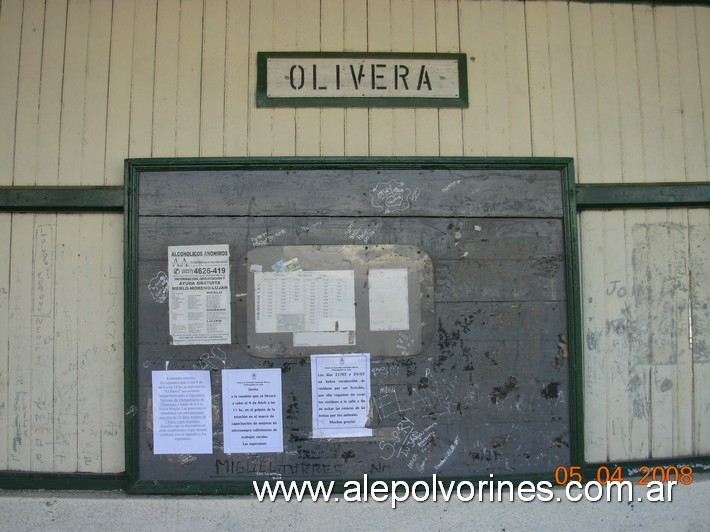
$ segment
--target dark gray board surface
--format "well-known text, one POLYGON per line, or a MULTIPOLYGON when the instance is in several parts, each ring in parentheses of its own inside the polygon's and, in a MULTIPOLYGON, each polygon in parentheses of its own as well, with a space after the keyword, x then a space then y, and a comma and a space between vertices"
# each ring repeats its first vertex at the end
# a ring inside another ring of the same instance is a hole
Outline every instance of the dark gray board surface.
POLYGON ((139 480, 188 482, 281 479, 356 479, 366 473, 373 478, 464 477, 552 472, 557 466, 570 464, 569 368, 566 353, 567 301, 561 172, 556 170, 337 170, 264 170, 141 172, 138 181, 137 317, 138 459, 139 480), (251 249, 265 245, 403 244, 420 246, 434 261, 436 329, 432 346, 414 357, 373 357, 371 370, 373 437, 353 441, 309 439, 311 420, 310 366, 308 358, 255 358, 235 342, 226 346, 169 346, 168 303, 154 300, 147 286, 160 271, 166 272, 168 245, 229 244, 233 293, 237 260, 251 249), (283 370, 284 454, 226 455, 222 452, 221 401, 221 369, 275 367, 283 370), (167 361, 170 369, 210 369, 213 399, 213 455, 153 455, 152 450, 150 372, 164 369, 167 361))

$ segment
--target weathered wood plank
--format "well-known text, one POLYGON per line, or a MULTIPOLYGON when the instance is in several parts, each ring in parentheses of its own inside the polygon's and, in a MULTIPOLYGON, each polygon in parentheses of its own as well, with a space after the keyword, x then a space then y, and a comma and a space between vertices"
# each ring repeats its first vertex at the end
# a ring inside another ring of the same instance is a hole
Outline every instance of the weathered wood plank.
POLYGON ((484 51, 482 68, 485 73, 487 105, 486 130, 486 156, 496 156, 508 154, 510 150, 510 136, 511 118, 508 102, 509 97, 507 80, 505 47, 505 9, 503 3, 495 2, 481 2, 481 9, 484 51))
POLYGON ((17 80, 17 110, 14 123, 15 129, 14 177, 13 184, 20 186, 25 185, 34 185, 36 180, 36 170, 39 104, 42 56, 42 41, 44 30, 44 5, 40 2, 25 2, 23 6, 19 72, 17 80))
POLYGON ((0 99, 3 103, 0 107, 0 185, 8 186, 13 184, 16 119, 18 95, 18 86, 23 0, 6 0, 0 8, 0 99))
MULTIPOLYGON (((356 0, 344 0, 344 50, 349 51, 360 51, 367 50, 368 27, 367 8, 367 3, 356 0)), ((345 115, 345 154, 351 156, 365 156, 369 154, 369 109, 347 109, 345 115)))
POLYGON ((77 391, 78 385, 78 337, 79 279, 80 239, 79 223, 80 217, 75 215, 58 216, 56 243, 57 255, 57 268, 55 288, 55 348, 53 390, 54 394, 55 418, 54 470, 58 472, 78 472, 78 416, 79 408, 77 391))
POLYGON ((14 214, 12 218, 11 247, 9 303, 10 311, 8 346, 9 353, 13 355, 9 357, 8 383, 8 403, 9 431, 5 434, 9 447, 8 466, 9 470, 21 470, 30 471, 32 467, 31 446, 31 418, 32 390, 31 386, 32 366, 26 354, 31 353, 32 305, 33 298, 32 285, 33 238, 34 226, 34 214, 14 214), (14 356, 17 352, 26 356, 14 356))
POLYGON ((58 180, 58 170, 62 99, 62 91, 66 30, 67 4, 66 0, 45 3, 41 80, 39 107, 40 111, 39 116, 37 143, 37 162, 35 184, 39 186, 56 185, 58 180))
POLYGON ((600 161, 600 174, 595 181, 610 182, 618 182, 622 179, 621 156, 621 139, 617 85, 616 61, 617 57, 614 30, 614 14, 610 4, 597 4, 590 6, 593 42, 592 55, 594 59, 593 68, 595 83, 594 89, 596 98, 598 119, 598 154, 600 161))
POLYGON ((228 0, 227 7, 227 34, 226 38, 227 54, 225 80, 225 154, 233 156, 243 156, 247 154, 249 105, 252 96, 249 87, 249 69, 250 57, 249 42, 250 28, 249 3, 237 0, 228 0))
POLYGON ((195 156, 199 154, 200 142, 200 98, 202 63, 203 21, 203 0, 183 0, 180 4, 180 16, 179 35, 177 97, 177 131, 176 152, 177 156, 195 156))
POLYGON ((529 65, 530 117, 532 149, 532 153, 537 156, 555 155, 555 139, 553 125, 553 107, 551 70, 550 29, 548 25, 548 3, 526 3, 525 8, 525 14, 528 54, 527 60, 529 65))
MULTIPOLYGON (((367 4, 368 24, 368 37, 367 50, 373 52, 389 52, 392 48, 392 37, 391 33, 392 21, 391 9, 389 0, 368 0, 367 4)), ((369 110, 369 155, 378 156, 387 156, 394 155, 394 125, 393 110, 388 108, 374 108, 369 110)))
POLYGON ((639 84, 640 110, 642 119, 642 130, 644 169, 643 175, 638 177, 639 181, 659 182, 664 180, 662 125, 658 67, 657 60, 653 8, 646 5, 633 5, 634 20, 636 50, 639 79, 646 80, 639 84))
POLYGON ((528 156, 532 155, 530 113, 530 91, 528 75, 529 70, 527 50, 525 19, 525 3, 508 2, 504 3, 506 30, 505 38, 506 42, 506 63, 509 97, 508 104, 510 111, 510 145, 509 154, 515 156, 528 156))
MULTIPOLYGON (((706 165, 705 134, 703 120, 703 88, 700 77, 700 67, 698 45, 698 36, 696 32, 695 13, 693 6, 677 6, 676 11, 676 16, 680 95, 683 130, 682 138, 685 158, 685 181, 700 181, 706 179, 706 165)), ((707 33, 708 28, 700 28, 701 32, 707 33)))
POLYGON ((106 149, 107 101, 110 51, 112 0, 93 0, 90 9, 86 81, 86 88, 84 108, 84 131, 82 140, 83 146, 81 166, 81 186, 100 185, 105 182, 105 157, 106 149))
MULTIPOLYGON (((269 156, 273 154, 274 148, 272 136, 274 128, 273 119, 273 111, 268 108, 253 108, 250 103, 248 142, 248 156, 269 156)), ((273 50, 273 31, 274 7, 273 0, 265 0, 251 3, 249 31, 250 40, 249 49, 253 51, 266 51, 273 50)), ((249 90, 253 95, 256 88, 256 54, 252 52, 249 61, 249 90)))
MULTIPOLYGON (((452 2, 437 0, 436 5, 436 49, 438 53, 460 52, 459 42, 460 36, 458 2, 452 2)), ((439 109, 439 154, 443 156, 458 156, 463 155, 463 139, 462 132, 463 126, 461 109, 439 109)))
MULTIPOLYGON (((274 32, 274 50, 297 50, 298 25, 293 22, 299 20, 299 5, 297 1, 289 0, 274 0, 274 26, 280 30, 274 32)), ((276 108, 272 110, 273 116, 273 125, 274 153, 286 156, 296 155, 297 132, 296 109, 276 108)))
POLYGON ((607 409, 597 406, 605 401, 608 394, 607 378, 606 337, 607 333, 604 312, 605 297, 604 278, 604 257, 603 253, 604 237, 603 214, 599 212, 587 211, 580 214, 581 252, 582 302, 584 349, 584 458, 590 462, 607 461, 608 436, 607 431, 608 424, 607 409))
POLYGON ((115 377, 123 374, 123 356, 124 350, 123 333, 123 268, 122 264, 123 222, 121 215, 101 214, 102 222, 101 272, 100 302, 101 320, 98 324, 101 366, 100 375, 100 422, 101 438, 100 473, 117 473, 125 470, 124 447, 124 391, 122 379, 115 377))
POLYGON ((224 156, 224 88, 225 80, 226 0, 206 0, 204 10, 202 56, 200 115, 200 156, 224 156))
MULTIPOLYGON (((321 154, 321 110, 316 108, 297 108, 296 113, 296 154, 306 156, 316 156, 321 154)), ((320 25, 321 15, 320 0, 298 0, 297 38, 298 50, 321 50, 320 33, 313 30, 314 23, 320 25)), ((274 128, 279 127, 278 123, 274 122, 274 128)))
MULTIPOLYGON (((436 49, 436 9, 434 0, 412 0, 413 14, 413 51, 418 52, 429 52, 436 49)), ((439 125, 438 109, 429 109, 417 108, 415 112, 416 144, 416 154, 422 156, 436 156, 440 154, 439 125)))
MULTIPOLYGON (((10 408, 9 387, 10 376, 9 371, 9 341, 2 341, 0 345, 0 470, 8 470, 8 453, 10 441, 9 437, 11 426, 9 412, 10 408)), ((10 260, 0 261, 0 338, 10 339, 10 260)), ((0 254, 5 257, 11 258, 11 233, 12 213, 0 213, 0 254)))
POLYGON ((135 10, 133 44, 132 73, 129 142, 129 157, 150 157, 153 143, 153 99, 155 72, 155 46, 157 0, 142 0, 135 3, 135 10))
MULTIPOLYGON (((706 87, 710 86, 710 32, 706 30, 710 27, 710 10, 697 6, 694 11, 696 30, 696 41, 700 82, 702 87, 706 87)), ((704 139, 706 162, 705 180, 710 182, 710 126, 705 119, 704 124, 704 139)), ((710 116, 710 103, 709 99, 702 97, 703 116, 710 116)), ((704 180, 702 176, 689 175, 687 180, 704 180)))
POLYGON ((465 156, 480 156, 486 154, 487 104, 485 64, 485 48, 483 44, 483 34, 481 8, 480 2, 464 2, 459 5, 459 19, 461 47, 461 52, 466 54, 468 61, 467 65, 469 98, 469 107, 463 110, 463 147, 465 156))
MULTIPOLYGON (((414 33, 413 6, 409 0, 392 0, 390 8, 393 22, 391 30, 392 35, 391 48, 393 52, 413 52, 415 37, 414 33)), ((416 122, 414 109, 398 108, 393 111, 393 129, 394 133, 393 146, 393 153, 399 156, 412 156, 416 154, 416 122)))
POLYGON ((78 359, 77 376, 77 396, 78 416, 77 438, 78 472, 101 472, 101 381, 102 363, 100 353, 105 339, 96 323, 97 317, 103 316, 100 305, 101 291, 101 254, 96 252, 96 242, 101 242, 102 230, 99 215, 81 214, 79 224, 79 257, 78 271, 81 282, 78 287, 77 332, 78 359))
POLYGON ((37 214, 34 221, 32 279, 32 297, 31 346, 30 359, 32 367, 31 374, 31 471, 54 471, 54 417, 55 413, 53 389, 54 367, 55 313, 56 231, 56 214, 37 214))
POLYGON ((603 214, 602 218, 604 234, 603 246, 604 250, 604 310, 603 315, 607 321, 606 334, 603 344, 604 354, 608 359, 606 364, 607 400, 615 407, 610 409, 607 421, 608 459, 613 460, 628 460, 630 455, 630 435, 629 431, 631 410, 629 392, 629 360, 631 349, 626 331, 609 327, 609 323, 623 323, 628 309, 628 278, 625 248, 626 244, 624 222, 624 213, 620 211, 611 211, 603 214))
POLYGON ((132 54, 127 53, 133 44, 135 1, 128 0, 116 3, 113 8, 112 15, 111 40, 111 52, 110 57, 106 137, 106 157, 105 184, 123 185, 123 170, 124 160, 128 155, 128 148, 130 125, 131 87, 132 54))
MULTIPOLYGON (((320 46, 323 51, 344 51, 345 14, 344 9, 344 0, 333 0, 329 2, 321 2, 321 41, 320 46)), ((325 156, 345 156, 345 109, 326 108, 321 110, 321 129, 320 133, 321 143, 321 154, 325 156)))
POLYGON ((79 2, 75 1, 68 4, 67 23, 63 78, 58 183, 60 185, 78 185, 81 181, 81 164, 83 156, 84 121, 84 107, 86 91, 86 80, 88 52, 87 48, 90 16, 90 7, 88 2, 79 2))
POLYGON ((153 108, 154 117, 152 155, 158 157, 176 156, 177 117, 177 99, 179 48, 180 11, 173 2, 159 1, 157 7, 156 34, 156 45, 155 86, 153 108))
POLYGON ((589 4, 573 3, 569 5, 570 27, 570 34, 574 36, 571 46, 573 71, 577 145, 576 173, 578 182, 604 182, 606 177, 602 175, 601 160, 601 149, 599 137, 599 106, 597 94, 597 84, 595 72, 594 45, 592 30, 592 18, 589 4))
POLYGON ((558 172, 541 170, 522 178, 516 171, 484 170, 433 171, 427 170, 382 170, 374 176, 370 171, 344 170, 272 171, 240 171, 236 180, 234 172, 209 172, 200 176, 201 186, 195 188, 195 174, 189 172, 141 173, 139 206, 141 215, 158 215, 165 214, 186 216, 221 215, 236 216, 267 215, 290 215, 294 205, 299 205, 301 215, 343 215, 374 216, 383 214, 429 216, 492 216, 561 217, 561 186, 558 172), (384 206, 384 199, 393 195, 385 191, 393 180, 403 192, 394 194, 391 206, 384 206), (337 195, 331 194, 334 180, 345 183, 337 195), (191 198, 188 203, 180 198, 191 198), (306 179, 309 186, 303 186, 306 179))
POLYGON ((570 19, 567 3, 552 2, 547 4, 549 16, 549 45, 553 106, 553 115, 555 150, 554 156, 575 157, 575 166, 577 162, 577 145, 573 74, 570 28, 570 19))

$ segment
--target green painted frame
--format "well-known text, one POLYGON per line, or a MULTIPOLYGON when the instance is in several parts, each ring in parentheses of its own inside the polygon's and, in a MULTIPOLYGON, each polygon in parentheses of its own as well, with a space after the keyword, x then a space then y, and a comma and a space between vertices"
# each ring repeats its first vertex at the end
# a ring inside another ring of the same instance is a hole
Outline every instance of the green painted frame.
POLYGON ((256 103, 257 107, 303 107, 320 108, 327 107, 350 108, 390 108, 401 107, 464 108, 468 107, 467 58, 465 54, 457 53, 417 53, 361 52, 257 52, 257 72, 256 103), (377 59, 454 59, 458 62, 459 84, 459 98, 381 97, 309 97, 275 98, 267 96, 267 62, 268 58, 302 58, 306 59, 329 58, 337 58, 354 59, 358 58, 377 59))
MULTIPOLYGON (((137 299, 137 265, 138 207, 137 186, 140 172, 194 171, 276 169, 302 170, 315 169, 359 169, 370 170, 393 169, 486 169, 497 170, 512 169, 527 170, 542 169, 560 171, 561 177, 566 267, 568 322, 568 349, 570 364, 570 391, 573 403, 570 414, 571 464, 581 463, 583 448, 575 434, 583 428, 583 418, 578 417, 581 410, 582 387, 581 282, 580 277, 576 195, 573 158, 527 158, 403 157, 350 158, 346 157, 285 157, 272 158, 127 159, 125 165, 126 194, 125 237, 125 357, 126 467, 128 478, 127 490, 131 493, 194 494, 247 494, 253 491, 251 482, 201 482, 197 483, 140 481, 138 458, 138 424, 135 416, 138 394, 136 374, 138 362, 135 324, 138 316, 137 299)), ((553 481, 551 474, 518 475, 509 479, 514 482, 547 480, 553 481)), ((346 479, 335 482, 335 489, 343 491, 346 479)), ((470 478, 465 480, 490 480, 487 476, 470 478)), ((412 478, 409 482, 421 481, 421 478, 412 478)))

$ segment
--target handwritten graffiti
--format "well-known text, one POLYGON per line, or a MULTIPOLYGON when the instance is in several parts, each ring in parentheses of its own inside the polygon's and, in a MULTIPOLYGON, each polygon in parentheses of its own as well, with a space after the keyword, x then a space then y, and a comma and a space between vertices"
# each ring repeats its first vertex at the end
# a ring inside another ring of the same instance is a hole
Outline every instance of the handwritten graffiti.
POLYGON ((168 296, 168 277, 166 273, 160 270, 150 281, 148 285, 148 288, 154 301, 161 304, 164 303, 168 296))
POLYGON ((404 182, 393 180, 387 182, 379 182, 375 188, 370 191, 373 207, 383 209, 385 214, 387 214, 398 211, 406 211, 416 202, 421 191, 417 188, 413 189, 406 186, 404 182))

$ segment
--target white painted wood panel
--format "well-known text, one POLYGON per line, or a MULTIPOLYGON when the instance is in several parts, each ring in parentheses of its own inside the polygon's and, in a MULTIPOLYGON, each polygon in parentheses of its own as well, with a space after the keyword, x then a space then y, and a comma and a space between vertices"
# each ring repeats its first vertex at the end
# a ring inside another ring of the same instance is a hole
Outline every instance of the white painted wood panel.
MULTIPOLYGON (((50 21, 44 25, 42 61, 37 140, 35 184, 39 186, 57 185, 58 179, 58 171, 62 100, 62 92, 67 9, 67 0, 60 0, 46 4, 45 9, 45 21, 50 21)), ((104 175, 103 168, 100 173, 104 175)))
MULTIPOLYGON (((0 470, 8 470, 8 451, 10 447, 10 423, 9 408, 10 403, 9 392, 9 341, 0 341, 0 470)), ((10 307, 9 303, 10 279, 10 260, 0 261, 0 338, 9 339, 9 325, 10 307)), ((0 256, 11 257, 11 214, 3 212, 0 216, 0 256)))
POLYGON ((14 172, 14 162, 15 140, 19 71, 20 47, 22 24, 22 12, 23 4, 22 0, 5 0, 0 6, 0 99, 3 103, 0 107, 0 185, 7 186, 13 184, 14 172))

